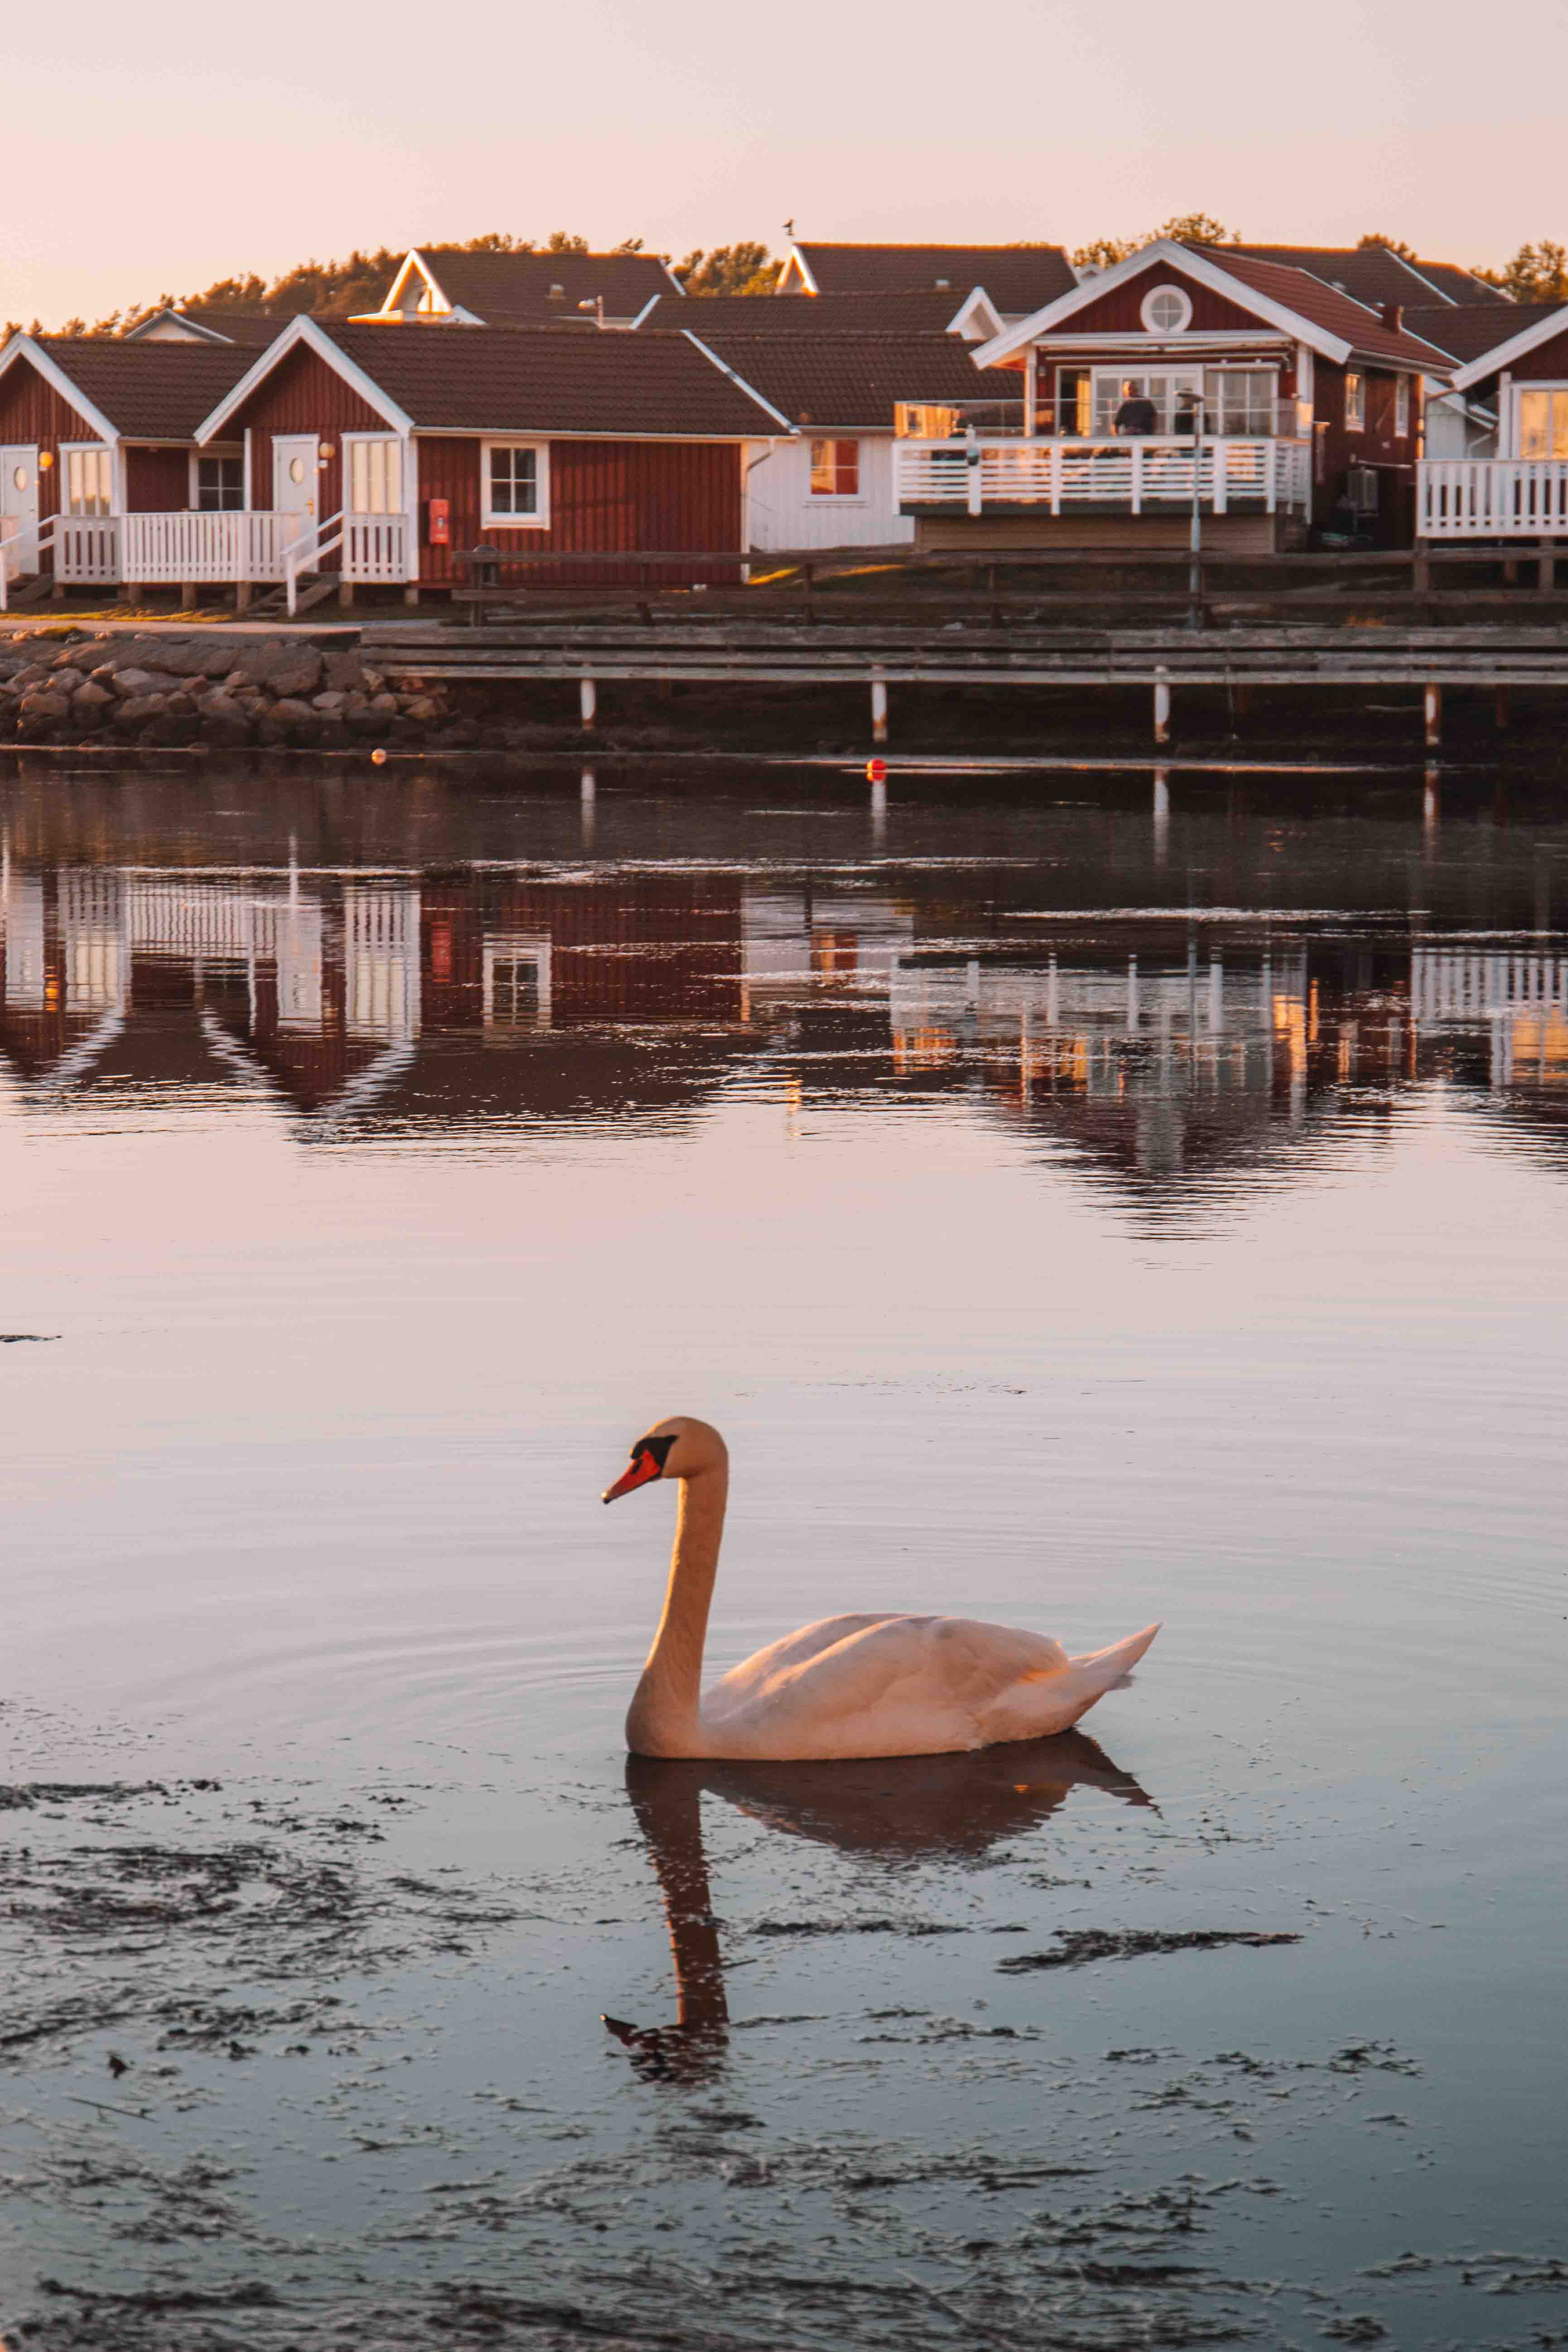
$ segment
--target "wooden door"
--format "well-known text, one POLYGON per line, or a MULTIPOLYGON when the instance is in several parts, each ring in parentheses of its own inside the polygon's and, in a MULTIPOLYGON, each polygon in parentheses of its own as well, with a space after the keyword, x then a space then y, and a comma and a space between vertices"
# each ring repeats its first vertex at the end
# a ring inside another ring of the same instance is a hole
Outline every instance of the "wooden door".
POLYGON ((38 450, 37 445, 7 445, 0 448, 0 562, 5 563, 6 579, 35 572, 40 566, 36 535, 39 522, 38 450))
POLYGON ((318 519, 319 444, 316 435, 300 436, 275 436, 273 441, 273 509, 290 520, 279 528, 279 544, 285 549, 314 528, 318 519))

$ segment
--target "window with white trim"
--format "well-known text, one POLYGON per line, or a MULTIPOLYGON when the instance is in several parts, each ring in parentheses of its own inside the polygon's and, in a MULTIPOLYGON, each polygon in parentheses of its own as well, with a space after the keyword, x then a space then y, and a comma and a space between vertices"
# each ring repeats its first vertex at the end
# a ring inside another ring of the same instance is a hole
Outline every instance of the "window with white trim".
POLYGON ((1344 425, 1347 431, 1362 431, 1365 425, 1365 378, 1361 373, 1347 370, 1344 379, 1344 425))
POLYGON ((1394 400, 1394 430, 1396 437, 1405 437, 1409 434, 1411 416, 1411 393, 1410 377, 1402 373, 1396 378, 1394 400))
POLYGON ((359 515, 401 514, 403 510, 402 451, 398 439, 360 436, 345 436, 346 481, 345 511, 359 515))
POLYGON ((227 511, 242 509, 245 504, 244 485, 244 458, 238 456, 203 457, 196 460, 195 507, 200 511, 227 511))
POLYGON ((544 527, 549 520, 549 444, 534 441, 487 441, 481 445, 481 524, 517 527, 544 527))
POLYGON ((1274 370, 1237 367, 1206 372, 1204 382, 1206 430, 1224 436, 1269 437, 1275 430, 1275 407, 1278 379, 1274 370))
POLYGON ((858 498, 860 487, 859 443, 854 439, 814 439, 810 445, 810 492, 813 497, 858 498))
POLYGON ((66 481, 66 512, 71 516, 107 517, 113 511, 113 452, 108 446, 71 448, 64 452, 66 481))
POLYGON ((1193 309, 1191 299, 1184 289, 1174 285, 1165 284, 1152 289, 1143 299, 1140 313, 1143 326, 1149 332, 1156 334, 1175 334, 1184 331, 1191 322, 1193 309))
POLYGON ((1542 385, 1519 391, 1519 455, 1525 458, 1568 458, 1568 384, 1542 385))

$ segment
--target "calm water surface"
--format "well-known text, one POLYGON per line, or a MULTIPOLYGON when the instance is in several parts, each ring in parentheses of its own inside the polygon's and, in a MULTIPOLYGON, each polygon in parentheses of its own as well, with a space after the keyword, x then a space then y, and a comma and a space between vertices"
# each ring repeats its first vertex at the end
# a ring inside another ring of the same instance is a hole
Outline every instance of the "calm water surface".
POLYGON ((820 776, 540 775, 509 794, 418 765, 377 777, 81 771, 5 772, 0 1114, 5 1330, 0 1382, 6 1534, 0 1719, 0 2335, 24 2347, 636 2345, 721 2348, 1568 2344, 1561 2009, 1568 1134, 1568 819, 1528 782, 1249 778, 893 784, 887 808, 820 776), (634 1433, 672 1409, 724 1427, 735 1483, 709 1654, 717 1669, 799 1621, 844 1608, 945 1608, 1036 1624, 1084 1649, 1163 1618, 1161 1642, 1075 1738, 971 1759, 847 1769, 632 1768, 619 1727, 662 1591, 670 1497, 597 1505, 634 1433))

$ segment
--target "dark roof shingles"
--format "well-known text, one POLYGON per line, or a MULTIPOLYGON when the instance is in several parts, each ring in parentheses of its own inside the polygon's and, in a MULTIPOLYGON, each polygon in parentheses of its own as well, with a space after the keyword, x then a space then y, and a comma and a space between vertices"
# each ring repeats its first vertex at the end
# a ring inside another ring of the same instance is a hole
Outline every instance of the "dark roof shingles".
POLYGON ((562 333, 551 328, 418 329, 318 322, 343 352, 421 429, 616 437, 636 436, 708 439, 765 437, 781 429, 769 414, 679 331, 562 333))
POLYGON ((1471 304, 1489 299, 1501 306, 1507 299, 1454 265, 1405 260, 1390 247, 1378 246, 1351 248, 1257 245, 1244 243, 1213 248, 1216 260, 1233 253, 1306 271, 1354 299, 1375 308, 1385 302, 1423 305, 1443 297, 1471 304))
POLYGON ((1401 330, 1387 327, 1377 311, 1294 266, 1262 260, 1229 247, 1196 249, 1205 258, 1258 293, 1296 312, 1350 346, 1356 356, 1392 365, 1402 365, 1440 374, 1447 372, 1448 363, 1442 351, 1401 330))
POLYGON ((963 341, 939 333, 915 336, 843 333, 795 341, 777 336, 720 331, 700 338, 732 369, 795 425, 891 432, 898 402, 943 404, 1020 401, 1023 382, 1016 371, 976 369, 963 341))
POLYGON ((40 346, 122 437, 132 440, 190 440, 200 424, 257 358, 253 348, 194 341, 133 341, 107 337, 39 338, 40 346))
POLYGON ((670 275, 658 257, 646 254, 515 253, 453 252, 419 248, 447 300, 493 325, 531 324, 575 314, 578 302, 604 297, 606 315, 616 318, 636 318, 654 297, 674 293, 670 275), (563 290, 552 299, 552 285, 563 290))
POLYGON ((1568 305, 1555 303, 1536 305, 1420 306, 1405 313, 1405 328, 1436 346, 1463 366, 1481 358, 1546 319, 1560 318, 1568 332, 1568 305))
POLYGON ((906 292, 932 289, 940 278, 959 298, 982 286, 998 310, 1010 315, 1033 312, 1072 290, 1077 280, 1063 249, 1050 245, 988 246, 868 245, 826 244, 800 241, 796 247, 821 293, 906 292))

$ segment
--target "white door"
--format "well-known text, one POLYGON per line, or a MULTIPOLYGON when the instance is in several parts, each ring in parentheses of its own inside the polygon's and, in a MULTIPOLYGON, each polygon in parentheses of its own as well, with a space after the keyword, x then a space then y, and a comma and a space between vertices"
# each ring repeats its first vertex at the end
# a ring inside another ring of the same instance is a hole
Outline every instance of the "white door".
POLYGON ((38 556, 36 535, 39 520, 38 450, 36 445, 8 445, 0 449, 0 562, 4 562, 8 580, 38 570, 38 556))
POLYGON ((275 436, 273 442, 273 509, 290 520, 279 527, 279 544, 285 548, 293 544, 300 536, 312 528, 317 520, 319 443, 316 435, 275 436))

